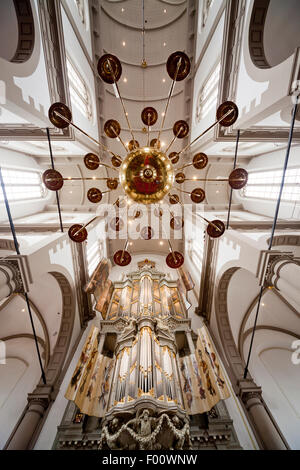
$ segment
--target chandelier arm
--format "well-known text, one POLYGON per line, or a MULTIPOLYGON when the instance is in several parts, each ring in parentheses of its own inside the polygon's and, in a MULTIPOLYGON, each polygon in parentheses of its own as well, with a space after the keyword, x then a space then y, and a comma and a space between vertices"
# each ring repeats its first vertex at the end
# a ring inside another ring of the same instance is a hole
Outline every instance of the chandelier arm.
MULTIPOLYGON (((179 199, 178 203, 183 207, 185 206, 183 204, 179 199)), ((167 195, 168 197, 172 196, 171 193, 168 193, 167 195)))
POLYGON ((175 171, 177 171, 181 170, 185 168, 193 165, 193 162, 190 163, 178 168, 175 168, 175 171))
POLYGON ((151 116, 149 112, 147 115, 148 126, 147 127, 147 135, 148 133, 147 140, 147 147, 149 147, 150 141, 150 118, 151 116))
POLYGON ((178 155, 180 155, 184 152, 189 148, 197 141, 214 127, 227 117, 229 115, 233 113, 234 112, 233 108, 226 113, 218 120, 216 121, 204 131, 197 137, 179 152, 178 151, 178 155))
MULTIPOLYGON (((108 180, 113 178, 107 177, 66 177, 68 178, 63 178, 64 181, 79 180, 108 180)), ((48 178, 48 181, 56 181, 61 180, 58 178, 48 178)))
POLYGON ((93 218, 79 229, 74 235, 74 237, 76 236, 82 231, 89 225, 99 217, 100 216, 97 216, 93 218))
MULTIPOLYGON (((213 182, 223 182, 228 181, 228 178, 219 178, 221 179, 215 178, 216 179, 208 178, 209 179, 203 178, 185 178, 184 182, 185 181, 196 181, 213 182)), ((235 179, 231 181, 245 181, 242 179, 235 179)))
MULTIPOLYGON (((99 166, 103 166, 113 170, 117 172, 119 171, 115 168, 107 164, 100 162, 99 161, 99 166)), ((88 160, 89 162, 94 163, 94 161, 92 160, 88 160)))
POLYGON ((167 148, 166 147, 165 153, 167 153, 167 152, 175 141, 182 130, 183 128, 181 125, 178 131, 172 140, 167 148))
MULTIPOLYGON (((177 261, 175 256, 174 251, 171 244, 170 240, 167 236, 165 229, 163 225, 163 223, 161 223, 162 230, 168 241, 169 249, 170 253, 172 253, 172 255, 175 265, 177 261)), ((158 205, 157 204, 158 210, 158 211, 160 210, 158 205)))
POLYGON ((200 217, 203 220, 208 224, 211 224, 217 231, 221 231, 221 229, 216 225, 212 222, 207 219, 196 212, 196 216, 200 217))
POLYGON ((95 139, 83 130, 80 128, 67 118, 57 111, 55 109, 54 114, 55 114, 60 118, 62 119, 70 125, 72 126, 83 134, 91 140, 98 145, 103 148, 103 150, 107 152, 116 157, 120 157, 111 151, 101 142, 95 139))
POLYGON ((166 116, 169 105, 174 89, 177 77, 181 63, 182 59, 180 58, 178 61, 177 67, 174 79, 173 80, 170 89, 166 105, 160 129, 158 134, 157 141, 158 142, 165 123, 166 116))
POLYGON ((119 138, 119 140, 121 144, 124 148, 127 154, 128 150, 124 142, 120 136, 120 135, 117 134, 113 126, 110 126, 110 128, 115 135, 118 140, 119 138))
POLYGON ((121 264, 123 262, 124 254, 124 253, 126 250, 129 242, 129 238, 128 237, 125 243, 124 247, 122 251, 122 254, 120 260, 121 264))
MULTIPOLYGON (((203 217, 199 214, 196 213, 197 217, 198 216, 207 222, 207 223, 212 225, 216 230, 221 231, 221 229, 217 226, 211 222, 207 219, 203 217)), ((185 193, 191 195, 191 193, 187 191, 181 190, 180 188, 176 187, 177 190, 183 193, 185 193)))
POLYGON ((132 129, 128 118, 128 114, 126 111, 123 99, 121 95, 119 87, 117 82, 115 78, 115 75, 113 70, 109 59, 108 58, 108 63, 111 75, 112 75, 118 94, 120 98, 121 103, 126 120, 132 137, 133 141, 135 141, 135 137, 134 137, 132 129))

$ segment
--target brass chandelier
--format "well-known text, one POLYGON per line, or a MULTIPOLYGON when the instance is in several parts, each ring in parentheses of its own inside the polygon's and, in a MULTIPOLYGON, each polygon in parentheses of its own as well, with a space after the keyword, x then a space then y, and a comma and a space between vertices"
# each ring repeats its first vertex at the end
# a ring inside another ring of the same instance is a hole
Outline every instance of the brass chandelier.
MULTIPOLYGON (((145 146, 141 146, 134 136, 120 91, 118 86, 118 82, 122 74, 122 67, 118 58, 111 54, 105 54, 98 60, 98 74, 105 83, 115 85, 132 139, 126 146, 121 137, 121 126, 117 120, 111 119, 105 122, 104 131, 107 137, 113 139, 118 139, 125 150, 126 154, 124 158, 113 152, 102 143, 92 137, 73 123, 71 110, 64 103, 54 103, 49 110, 49 119, 54 126, 60 129, 64 129, 71 125, 90 139, 111 156, 111 165, 102 162, 97 154, 89 153, 84 157, 84 165, 93 172, 101 166, 108 168, 119 174, 115 177, 65 178, 54 168, 46 170, 43 175, 43 181, 48 190, 57 191, 61 189, 65 180, 106 180, 107 191, 102 191, 96 187, 90 188, 87 193, 87 197, 90 202, 97 204, 101 202, 103 194, 117 189, 120 184, 127 198, 135 203, 147 205, 167 201, 170 205, 183 204, 177 194, 172 192, 173 188, 184 194, 188 194, 194 204, 199 204, 205 200, 205 191, 199 187, 190 192, 181 189, 180 185, 189 180, 183 170, 191 165, 197 170, 202 170, 207 166, 208 158, 206 154, 201 152, 194 155, 191 162, 180 167, 176 167, 181 155, 188 150, 191 146, 216 125, 227 127, 232 126, 238 118, 238 109, 235 103, 227 100, 218 107, 215 122, 179 152, 167 153, 175 141, 187 137, 189 132, 189 124, 183 120, 176 121, 173 127, 174 136, 164 152, 161 148, 160 136, 163 131, 167 112, 176 82, 184 80, 190 74, 190 59, 184 52, 178 51, 170 55, 166 63, 167 72, 172 81, 165 109, 157 138, 150 140, 150 127, 154 126, 158 120, 158 112, 152 107, 145 107, 141 114, 141 119, 147 130, 147 141, 145 146)), ((192 181, 227 181, 232 189, 242 189, 247 183, 248 175, 245 169, 235 168, 226 179, 193 178, 192 181)), ((81 243, 86 240, 88 235, 86 227, 94 221, 96 217, 84 225, 76 223, 69 228, 68 235, 74 242, 81 243)), ((211 238, 218 238, 225 232, 225 224, 220 220, 214 220, 210 221, 200 216, 207 225, 206 231, 211 238)), ((184 259, 182 254, 173 250, 170 240, 168 240, 170 253, 166 256, 166 262, 169 267, 176 269, 183 265, 184 259)), ((120 266, 127 266, 131 261, 131 254, 127 251, 128 243, 128 238, 123 249, 114 253, 114 263, 120 266)), ((170 227, 174 230, 182 228, 184 224, 183 218, 177 217, 170 211, 170 227)), ((141 231, 140 237, 145 240, 151 239, 153 235, 152 227, 144 227, 141 231)), ((118 232, 122 228, 123 222, 120 217, 115 217, 110 223, 111 227, 118 232)), ((119 208, 125 203, 118 197, 114 204, 119 208)), ((162 212, 158 206, 156 213, 158 217, 162 217, 162 212)), ((137 209, 134 217, 139 219, 141 212, 137 209)))

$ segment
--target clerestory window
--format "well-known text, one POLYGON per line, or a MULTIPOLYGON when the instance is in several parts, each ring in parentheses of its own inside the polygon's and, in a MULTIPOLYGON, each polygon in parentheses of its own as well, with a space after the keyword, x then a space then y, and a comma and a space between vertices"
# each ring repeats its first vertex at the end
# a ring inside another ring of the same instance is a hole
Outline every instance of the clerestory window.
MULTIPOLYGON (((247 185, 241 190, 242 197, 274 200, 277 200, 279 193, 282 175, 282 170, 268 170, 266 171, 259 171, 249 172, 248 181, 247 185)), ((281 200, 284 201, 300 201, 300 168, 291 168, 286 171, 284 188, 283 189, 281 200)))
POLYGON ((92 106, 91 97, 87 86, 84 80, 70 60, 67 56, 67 66, 69 82, 71 99, 73 106, 74 104, 84 117, 91 121, 93 116, 92 113, 92 106))
POLYGON ((196 116, 196 120, 199 122, 210 112, 213 107, 216 107, 218 94, 218 86, 220 75, 220 62, 218 62, 211 72, 209 76, 200 91, 198 95, 197 103, 196 116))
MULTIPOLYGON (((41 173, 37 171, 31 171, 16 169, 2 168, 2 173, 6 191, 8 200, 11 201, 15 201, 33 199, 40 199, 46 197, 47 191, 45 187, 42 182, 41 173)), ((3 202, 4 200, 2 191, 0 191, 0 201, 3 202)))

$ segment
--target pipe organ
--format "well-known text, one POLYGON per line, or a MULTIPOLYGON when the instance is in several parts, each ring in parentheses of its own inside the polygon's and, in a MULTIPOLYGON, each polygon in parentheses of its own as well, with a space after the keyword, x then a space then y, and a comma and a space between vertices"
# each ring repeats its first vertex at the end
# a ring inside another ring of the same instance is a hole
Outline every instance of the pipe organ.
POLYGON ((125 281, 115 283, 105 318, 100 321, 100 329, 94 326, 87 340, 65 396, 77 405, 81 413, 94 417, 101 418, 101 431, 100 448, 105 449, 186 449, 191 447, 189 424, 189 416, 209 411, 219 400, 227 398, 227 391, 216 355, 207 332, 201 328, 198 332, 198 340, 196 345, 193 339, 188 316, 176 282, 168 280, 164 274, 156 271, 153 264, 144 263, 137 271, 128 274, 125 281))

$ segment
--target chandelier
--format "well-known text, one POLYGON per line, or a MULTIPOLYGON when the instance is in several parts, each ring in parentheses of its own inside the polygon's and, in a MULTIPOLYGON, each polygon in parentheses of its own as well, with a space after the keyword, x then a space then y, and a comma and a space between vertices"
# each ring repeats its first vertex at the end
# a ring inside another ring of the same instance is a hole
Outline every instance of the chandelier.
MULTIPOLYGON (((105 122, 104 131, 107 137, 111 139, 118 139, 125 150, 125 157, 117 155, 102 143, 92 137, 73 123, 71 110, 64 103, 54 103, 49 110, 49 119, 54 126, 60 129, 64 129, 71 125, 90 139, 111 156, 111 166, 101 161, 99 156, 93 153, 88 153, 84 158, 84 165, 93 172, 102 166, 119 173, 116 177, 65 178, 54 168, 46 170, 43 175, 43 181, 48 190, 57 191, 61 189, 65 180, 106 180, 107 191, 102 191, 96 187, 90 188, 87 193, 88 200, 95 204, 100 204, 103 194, 115 190, 121 186, 127 199, 138 204, 154 205, 163 201, 171 205, 183 204, 178 195, 172 192, 172 188, 190 196, 192 203, 198 204, 203 202, 205 198, 205 191, 200 187, 189 192, 181 189, 180 185, 189 180, 184 173, 184 169, 190 166, 197 170, 203 170, 208 165, 208 156, 202 152, 195 154, 190 163, 177 167, 181 155, 205 134, 217 125, 228 127, 233 125, 238 117, 238 107, 231 101, 226 101, 218 107, 215 122, 179 152, 167 153, 175 141, 187 137, 189 132, 189 124, 183 120, 176 121, 173 127, 174 137, 165 150, 161 148, 160 136, 164 128, 165 120, 176 82, 184 80, 190 73, 190 59, 183 51, 177 51, 170 55, 166 63, 167 72, 172 81, 157 138, 150 140, 150 129, 158 122, 158 112, 152 107, 145 107, 141 114, 141 120, 146 127, 147 137, 146 145, 142 145, 135 139, 118 85, 119 80, 122 74, 122 67, 118 58, 111 54, 105 54, 98 61, 98 72, 100 77, 105 83, 114 85, 121 103, 127 124, 132 138, 126 147, 121 137, 121 126, 117 120, 111 119, 105 122)), ((242 189, 247 183, 248 175, 245 169, 235 168, 226 179, 193 178, 192 181, 227 181, 232 189, 242 189)), ((95 217, 84 225, 76 223, 70 227, 68 234, 71 240, 78 243, 84 242, 88 237, 87 226, 94 221, 95 217)), ((200 216, 207 225, 206 232, 212 238, 219 238, 225 232, 225 224, 220 220, 214 220, 210 221, 200 216)), ((182 266, 185 257, 180 253, 174 250, 169 239, 169 252, 166 258, 166 262, 169 267, 176 269, 182 266)), ((115 265, 126 266, 131 262, 131 256, 128 250, 128 238, 123 249, 114 254, 115 265)), ((174 230, 182 228, 184 224, 183 218, 177 217, 170 211, 170 227, 174 230)), ((152 227, 143 227, 140 235, 142 239, 147 240, 151 239, 153 235, 152 227)), ((121 217, 115 217, 109 225, 115 230, 119 232, 123 224, 121 217)), ((118 197, 114 203, 119 209, 125 201, 118 197)), ((162 218, 162 212, 158 206, 155 213, 162 218)), ((134 217, 139 218, 141 214, 137 209, 134 217)))

